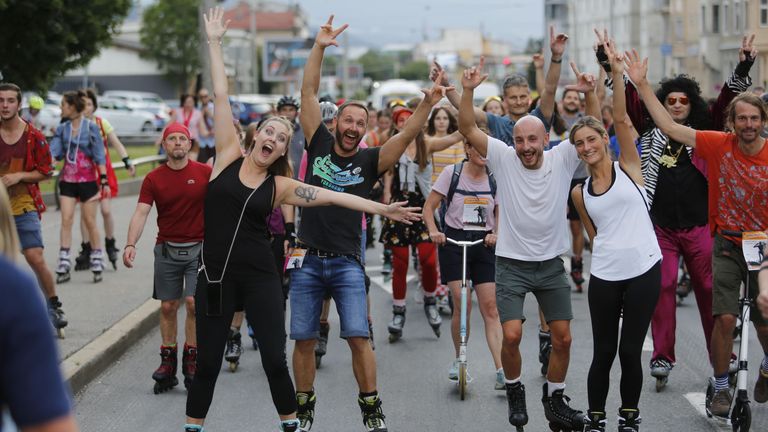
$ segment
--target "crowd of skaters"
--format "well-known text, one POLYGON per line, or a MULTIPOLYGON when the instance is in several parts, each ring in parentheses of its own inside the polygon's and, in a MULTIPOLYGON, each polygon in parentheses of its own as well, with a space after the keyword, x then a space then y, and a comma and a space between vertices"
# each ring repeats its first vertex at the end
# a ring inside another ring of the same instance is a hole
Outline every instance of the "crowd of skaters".
MULTIPOLYGON (((750 92, 749 71, 757 56, 753 37, 742 40, 740 60, 715 101, 707 102, 693 77, 681 75, 662 81, 655 94, 646 77, 648 63, 635 52, 621 53, 606 32, 596 32, 597 77, 572 67, 578 79, 555 98, 568 36, 550 31, 550 63, 545 73, 543 56, 535 55, 536 99, 523 76, 506 77, 500 94, 473 106, 473 91, 485 78, 483 59, 453 83, 436 62, 429 76, 435 83, 419 100, 394 102, 378 112, 362 102, 321 100, 318 92, 323 52, 347 26, 333 28, 333 16, 319 31, 305 68, 300 101, 288 95, 278 102, 277 113, 241 131, 233 120, 220 46, 227 27, 218 8, 205 15, 214 96, 200 90, 201 111, 188 95, 158 142, 169 160, 145 177, 123 252, 123 264, 132 267, 150 208, 157 206, 159 232, 154 248, 153 297, 161 300, 161 366, 154 372, 156 394, 177 385, 177 310, 184 303, 186 313, 182 369, 188 392, 185 431, 202 431, 224 354, 239 344, 243 317, 260 352, 282 431, 309 431, 314 423, 318 339, 327 343, 329 298, 336 302, 341 334, 349 346, 359 391, 358 400, 366 431, 387 431, 382 401, 378 390, 364 251, 374 239, 370 214, 384 215, 378 237, 391 259, 393 315, 388 327, 392 343, 404 334, 408 253, 415 254, 425 314, 437 336, 441 325, 440 306, 459 296, 461 252, 445 240, 484 240, 470 250, 467 263, 494 365, 495 388, 507 392, 509 423, 522 427, 528 423, 520 350, 524 297, 533 292, 539 305, 543 403, 547 421, 558 430, 605 431, 610 366, 618 353, 622 368, 618 428, 623 431, 639 430, 643 340, 650 326, 654 342, 649 374, 666 380, 675 364, 675 303, 680 257, 685 261, 700 313, 703 334, 713 370, 708 411, 727 418, 732 404, 733 342, 741 281, 751 278, 757 305, 751 316, 763 351, 768 353, 768 283, 759 288, 757 273, 747 273, 739 239, 722 232, 768 229, 767 152, 762 135, 768 120, 763 99, 750 92), (570 351, 571 289, 561 255, 571 254, 570 276, 578 294, 582 291, 584 245, 592 251, 588 292, 594 351, 588 378, 588 406, 585 412, 569 406, 565 383, 570 351), (287 336, 294 340, 292 380, 285 352, 287 336), (286 300, 290 302, 289 333, 285 331, 286 300)), ((54 160, 64 160, 60 183, 62 228, 57 273, 60 284, 68 279, 74 208, 80 202, 83 246, 97 282, 107 259, 116 252, 109 200, 118 193, 106 146, 114 146, 133 175, 130 158, 109 124, 94 114, 98 105, 93 91, 66 92, 62 101, 63 120, 48 145, 42 133, 20 116, 21 89, 11 83, 0 84, 0 161, 4 260, 22 251, 48 301, 49 316, 57 330, 67 325, 51 274, 44 260, 40 218, 45 209, 37 184, 51 175, 54 160), (95 218, 98 207, 104 216, 106 239, 102 245, 95 218)), ((62 389, 37 413, 9 395, 5 401, 20 425, 51 422, 62 429, 75 427, 62 389)), ((759 403, 768 402, 768 354, 760 365, 752 397, 759 403)), ((452 313, 451 333, 458 358, 458 315, 452 313)), ((44 336, 38 349, 50 353, 52 342, 44 336)), ((457 380, 457 361, 453 361, 447 378, 457 380)), ((18 275, 19 287, 30 284, 18 275)))

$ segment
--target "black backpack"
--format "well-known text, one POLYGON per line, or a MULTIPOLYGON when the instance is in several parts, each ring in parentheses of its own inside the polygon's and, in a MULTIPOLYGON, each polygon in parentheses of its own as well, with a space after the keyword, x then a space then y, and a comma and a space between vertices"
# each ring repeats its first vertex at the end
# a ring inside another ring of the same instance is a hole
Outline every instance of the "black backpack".
POLYGON ((486 165, 485 168, 489 178, 490 191, 471 191, 459 190, 458 187, 461 173, 466 160, 453 165, 453 172, 449 188, 445 200, 442 201, 439 210, 439 227, 441 232, 445 232, 446 227, 445 218, 448 208, 456 192, 458 192, 462 195, 476 196, 490 193, 495 198, 497 189, 497 185, 493 174, 486 165))

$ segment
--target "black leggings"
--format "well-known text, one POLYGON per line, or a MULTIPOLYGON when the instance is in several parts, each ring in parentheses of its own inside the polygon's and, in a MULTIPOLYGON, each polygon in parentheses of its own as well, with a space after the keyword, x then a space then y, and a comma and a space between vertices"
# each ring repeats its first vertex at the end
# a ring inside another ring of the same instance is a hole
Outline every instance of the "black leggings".
POLYGON ((590 410, 605 412, 605 405, 609 387, 610 371, 618 348, 621 370, 620 392, 622 400, 622 408, 637 409, 642 387, 643 375, 641 360, 642 348, 659 295, 661 277, 659 261, 647 272, 634 278, 622 281, 604 281, 591 274, 588 289, 588 297, 593 336, 593 357, 588 376, 588 400, 590 410), (619 320, 623 310, 623 322, 621 328, 621 337, 619 342, 619 320))
MULTIPOLYGON (((242 302, 258 343, 263 367, 268 380, 273 401, 278 413, 286 416, 296 411, 295 391, 290 375, 286 358, 286 342, 284 301, 282 289, 276 274, 266 276, 262 274, 238 275, 228 272, 223 282, 222 316, 208 316, 206 291, 207 283, 204 272, 200 272, 195 295, 197 339, 198 345, 197 371, 188 393, 186 412, 190 418, 205 418, 212 400, 215 384, 221 368, 227 337, 237 302, 242 302)), ((221 274, 220 270, 209 270, 210 274, 221 274)))

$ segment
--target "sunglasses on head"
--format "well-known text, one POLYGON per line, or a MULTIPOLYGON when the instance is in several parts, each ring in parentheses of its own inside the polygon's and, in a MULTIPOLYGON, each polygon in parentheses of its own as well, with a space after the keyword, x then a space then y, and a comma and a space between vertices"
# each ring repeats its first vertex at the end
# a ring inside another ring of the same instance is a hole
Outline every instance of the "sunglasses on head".
POLYGON ((670 106, 674 105, 679 101, 681 105, 688 105, 690 99, 686 96, 676 97, 671 96, 667 98, 667 102, 670 106))

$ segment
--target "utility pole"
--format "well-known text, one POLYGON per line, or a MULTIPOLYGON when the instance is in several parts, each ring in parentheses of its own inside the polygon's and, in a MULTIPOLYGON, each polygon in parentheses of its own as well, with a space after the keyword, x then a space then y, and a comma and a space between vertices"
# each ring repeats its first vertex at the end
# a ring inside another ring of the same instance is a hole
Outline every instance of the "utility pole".
POLYGON ((259 0, 250 0, 250 33, 251 55, 252 83, 252 93, 259 93, 259 83, 258 79, 259 73, 259 61, 256 40, 257 28, 256 19, 256 15, 258 8, 259 0))
POLYGON ((350 33, 346 32, 342 34, 344 39, 343 43, 344 47, 342 57, 342 73, 341 77, 342 91, 342 97, 346 100, 349 96, 349 85, 348 81, 349 79, 348 72, 349 66, 348 62, 349 48, 349 34, 350 33))

